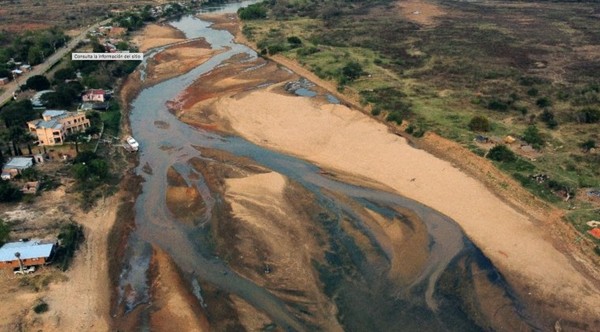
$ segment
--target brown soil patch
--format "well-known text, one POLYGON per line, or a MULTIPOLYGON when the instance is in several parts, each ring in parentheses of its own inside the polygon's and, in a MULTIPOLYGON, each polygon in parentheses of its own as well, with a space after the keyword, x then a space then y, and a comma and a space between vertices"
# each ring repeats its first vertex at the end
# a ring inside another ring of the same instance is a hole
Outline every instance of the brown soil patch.
POLYGON ((168 184, 166 194, 166 204, 171 213, 176 217, 176 219, 187 224, 193 225, 197 224, 205 212, 205 203, 198 190, 195 186, 188 185, 184 178, 172 167, 170 167, 167 173, 167 180, 168 184))
POLYGON ((211 105, 218 97, 227 96, 255 89, 259 86, 277 83, 287 80, 298 79, 295 75, 283 70, 275 63, 258 58, 253 61, 241 61, 246 59, 239 56, 229 60, 226 66, 220 67, 203 76, 178 96, 176 100, 170 102, 168 106, 183 122, 193 125, 211 129, 221 129, 222 123, 217 122, 212 116, 211 105))
POLYGON ((138 33, 132 38, 132 42, 139 47, 140 52, 145 52, 154 48, 178 42, 184 41, 185 37, 184 33, 177 29, 169 25, 150 24, 145 26, 143 30, 138 33))
POLYGON ((224 14, 212 14, 209 13, 205 14, 201 14, 197 16, 206 21, 212 22, 211 28, 221 30, 225 30, 229 31, 233 36, 237 35, 240 31, 240 27, 238 19, 238 15, 234 13, 224 14))
POLYGON ((148 60, 146 71, 146 77, 144 83, 144 87, 152 86, 158 83, 183 74, 198 66, 216 54, 222 51, 215 51, 211 50, 209 44, 203 39, 199 39, 188 42, 182 43, 169 47, 157 54, 152 58, 148 60))
POLYGON ((445 16, 447 12, 438 5, 432 3, 426 0, 399 0, 396 6, 403 17, 412 22, 425 26, 436 26, 438 18, 445 16))
POLYGON ((182 279, 176 266, 168 255, 163 251, 154 247, 151 266, 155 269, 151 289, 153 299, 152 304, 153 309, 150 318, 150 323, 152 331, 209 331, 210 329, 208 321, 203 312, 198 300, 194 295, 190 293, 189 288, 185 281, 182 279))

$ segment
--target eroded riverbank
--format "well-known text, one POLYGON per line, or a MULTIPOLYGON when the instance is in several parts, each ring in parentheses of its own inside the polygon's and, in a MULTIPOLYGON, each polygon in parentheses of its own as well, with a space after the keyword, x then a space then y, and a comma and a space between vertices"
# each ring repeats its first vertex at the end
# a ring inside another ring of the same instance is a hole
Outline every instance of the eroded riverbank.
MULTIPOLYGON (((449 165, 410 147, 400 138, 341 105, 328 104, 326 96, 316 87, 317 98, 293 96, 277 83, 298 79, 296 75, 256 56, 249 50, 231 42, 231 36, 208 30, 211 47, 224 50, 187 73, 144 90, 133 103, 132 131, 142 144, 139 172, 144 178, 143 192, 136 204, 136 231, 130 238, 121 280, 123 317, 135 322, 132 326, 148 326, 158 330, 156 312, 165 312, 151 301, 161 293, 151 286, 158 280, 153 266, 158 248, 172 259, 182 280, 179 290, 198 303, 193 312, 206 319, 211 329, 273 327, 297 330, 377 329, 390 330, 413 328, 460 330, 495 328, 516 329, 549 324, 531 317, 501 276, 449 219, 424 206, 391 193, 353 186, 332 180, 332 174, 325 175, 315 166, 257 146, 262 145, 308 159, 345 176, 359 175, 356 183, 395 190, 413 198, 426 196, 424 202, 452 216, 447 206, 439 202, 447 199, 455 210, 455 196, 467 199, 457 206, 468 212, 455 216, 488 221, 496 213, 520 220, 519 214, 494 201, 490 212, 481 212, 490 196, 473 194, 473 180, 449 165), (239 133, 257 145, 233 137, 221 136, 217 132, 239 133), (180 120, 196 125, 197 130, 183 124, 180 120), (462 197, 461 189, 474 196, 462 197), (167 112, 167 104, 179 120, 167 112), (457 177, 450 184, 447 177, 457 177)), ((208 29, 208 24, 186 17, 178 26, 208 29)), ((498 248, 482 243, 489 256, 498 248)), ((518 251, 511 251, 511 260, 520 260, 518 251)), ((466 233, 483 232, 476 227, 466 233)), ((480 224, 488 228, 494 220, 480 224)), ((456 218, 466 230, 464 221, 456 218)))

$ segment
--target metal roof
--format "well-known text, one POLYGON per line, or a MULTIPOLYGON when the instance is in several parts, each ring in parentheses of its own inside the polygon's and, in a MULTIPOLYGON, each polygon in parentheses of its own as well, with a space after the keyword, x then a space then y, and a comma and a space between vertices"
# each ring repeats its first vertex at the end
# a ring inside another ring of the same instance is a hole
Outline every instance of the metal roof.
POLYGON ((62 128, 62 124, 55 120, 45 121, 41 120, 43 121, 39 121, 36 125, 37 129, 38 128, 59 129, 62 128))
POLYGON ((20 252, 20 259, 43 258, 48 258, 52 251, 54 244, 41 244, 33 239, 32 241, 7 243, 0 248, 0 261, 11 261, 16 260, 15 252, 20 252))
POLYGON ((64 110, 47 110, 43 112, 42 116, 44 117, 48 117, 52 118, 64 115, 68 112, 64 110))
POLYGON ((23 169, 31 167, 33 165, 33 161, 31 157, 14 157, 9 160, 9 162, 5 164, 3 168, 6 169, 23 169))

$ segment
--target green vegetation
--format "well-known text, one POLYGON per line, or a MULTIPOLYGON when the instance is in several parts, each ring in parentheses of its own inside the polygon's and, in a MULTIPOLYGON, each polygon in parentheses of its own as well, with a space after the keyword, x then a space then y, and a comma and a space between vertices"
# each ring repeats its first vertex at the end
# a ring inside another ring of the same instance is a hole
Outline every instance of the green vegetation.
POLYGON ((253 4, 248 6, 249 7, 239 8, 238 13, 239 17, 243 20, 250 20, 263 19, 267 17, 267 10, 262 3, 257 3, 257 4, 253 4))
POLYGON ((47 303, 42 300, 41 300, 33 307, 33 311, 37 314, 40 314, 48 311, 49 307, 47 303))
POLYGON ((27 63, 33 66, 41 63, 49 56, 55 52, 57 48, 61 47, 68 41, 68 37, 58 28, 43 30, 26 31, 23 33, 12 33, 0 31, 0 69, 9 69, 6 64, 12 59, 16 62, 20 62, 27 63))
POLYGON ((3 221, 5 220, 0 219, 0 246, 1 246, 8 241, 10 232, 11 230, 9 226, 3 221))
POLYGON ((537 149, 541 149, 545 143, 545 141, 538 129, 535 125, 531 125, 526 129, 523 136, 523 140, 528 143, 532 145, 533 147, 537 149))
POLYGON ((468 127, 471 131, 482 132, 486 132, 491 130, 491 125, 487 117, 478 115, 473 117, 470 121, 468 125, 468 127))
POLYGON ((71 222, 62 226, 58 238, 60 244, 56 253, 56 262, 62 271, 66 271, 70 265, 76 251, 84 239, 83 227, 75 223, 71 222))
POLYGON ((15 202, 20 200, 22 196, 22 192, 11 183, 9 181, 1 180, 0 181, 0 202, 15 202))
POLYGON ((513 151, 512 152, 509 148, 504 145, 498 145, 489 150, 487 157, 488 158, 495 161, 504 162, 511 162, 516 161, 517 158, 513 151))
POLYGON ((39 91, 46 90, 50 88, 50 83, 46 77, 42 75, 36 75, 29 78, 26 83, 27 88, 37 91, 39 91))

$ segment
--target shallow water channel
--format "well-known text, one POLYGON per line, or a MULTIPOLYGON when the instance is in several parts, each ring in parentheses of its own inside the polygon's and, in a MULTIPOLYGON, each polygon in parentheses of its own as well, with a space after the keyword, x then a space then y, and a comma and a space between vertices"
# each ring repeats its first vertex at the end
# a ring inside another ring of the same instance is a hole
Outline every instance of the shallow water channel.
MULTIPOLYGON (((148 269, 149 271, 153 246, 159 247, 170 256, 181 271, 190 288, 207 311, 211 311, 211 303, 203 300, 199 282, 208 283, 227 294, 237 295, 268 316, 276 326, 285 330, 315 330, 289 310, 290 306, 271 292, 233 271, 224 260, 217 256, 208 238, 212 207, 224 198, 216 196, 208 189, 205 179, 189 176, 192 172, 188 162, 191 158, 203 156, 195 146, 225 151, 237 156, 247 157, 301 185, 313 194, 317 202, 330 216, 327 231, 362 277, 333 275, 322 269, 320 278, 325 288, 334 289, 339 320, 345 330, 398 331, 418 329, 429 331, 466 331, 483 329, 464 308, 458 287, 445 287, 443 291, 439 290, 440 279, 445 273, 447 281, 472 277, 462 266, 476 264, 491 284, 504 290, 510 297, 512 293, 498 272, 473 244, 464 236, 457 224, 447 217, 419 203, 391 193, 348 184, 324 175, 319 168, 305 161, 263 148, 238 137, 226 137, 182 123, 166 109, 165 103, 176 96, 201 75, 210 71, 234 55, 245 53, 252 58, 257 54, 246 46, 234 43, 232 35, 227 31, 211 29, 209 23, 192 16, 187 16, 170 23, 190 39, 202 37, 216 49, 226 49, 188 73, 143 90, 132 103, 131 122, 133 136, 140 142, 139 165, 135 172, 144 178, 142 194, 136 200, 135 229, 129 236, 119 283, 119 301, 128 316, 134 309, 152 302, 148 269), (343 218, 349 219, 369 237, 369 230, 361 222, 360 218, 347 203, 328 193, 335 193, 348 198, 355 204, 371 209, 384 216, 392 216, 397 213, 395 207, 410 210, 425 224, 429 235, 429 254, 423 268, 411 283, 400 288, 391 287, 375 266, 368 266, 359 248, 336 223, 343 218), (165 199, 167 170, 172 166, 183 176, 187 183, 197 187, 206 205, 205 222, 192 226, 178 222, 166 206, 165 199), (151 174, 142 170, 148 164, 152 170, 151 174), (156 127, 155 122, 166 124, 156 127)), ((234 12, 241 4, 229 4, 209 11, 234 12)), ((142 314, 140 330, 148 328, 148 317, 142 314)), ((518 312, 525 316, 518 300, 511 298, 518 312)))

